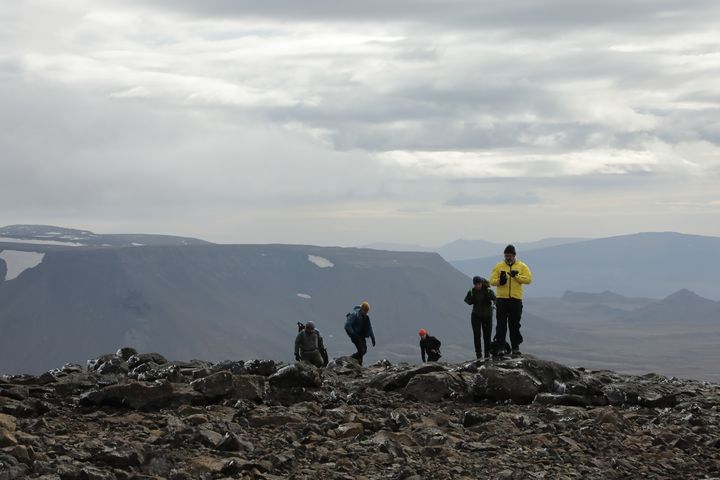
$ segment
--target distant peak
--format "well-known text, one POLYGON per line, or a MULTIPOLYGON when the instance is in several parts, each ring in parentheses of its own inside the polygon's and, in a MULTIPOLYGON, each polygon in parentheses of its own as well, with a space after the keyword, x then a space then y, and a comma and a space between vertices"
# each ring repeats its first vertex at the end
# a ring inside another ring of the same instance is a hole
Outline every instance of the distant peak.
POLYGON ((672 302, 681 301, 697 301, 712 302, 712 300, 706 299, 687 289, 681 289, 671 294, 663 299, 663 301, 674 301, 672 302))

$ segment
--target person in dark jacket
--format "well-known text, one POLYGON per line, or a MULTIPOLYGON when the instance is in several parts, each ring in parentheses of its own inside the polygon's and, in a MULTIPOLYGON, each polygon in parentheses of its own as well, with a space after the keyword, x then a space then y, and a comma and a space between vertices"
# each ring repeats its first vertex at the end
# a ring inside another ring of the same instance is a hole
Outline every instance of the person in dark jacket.
POLYGON ((355 306, 352 312, 348 313, 346 316, 345 330, 358 352, 351 355, 354 358, 362 365, 364 356, 367 351, 367 338, 371 338, 373 348, 376 344, 376 342, 369 315, 370 306, 368 302, 364 302, 359 306, 355 306))
POLYGON ((428 332, 424 329, 419 329, 421 357, 424 364, 426 361, 426 353, 428 362, 434 362, 439 360, 441 356, 440 350, 441 342, 435 337, 428 335, 428 332))
POLYGON ((493 305, 496 299, 495 294, 490 287, 488 280, 476 275, 473 279, 473 288, 468 291, 464 300, 467 304, 472 306, 471 320, 476 358, 480 359, 483 355, 483 346, 484 348, 484 358, 489 357, 491 353, 492 333, 492 321, 493 305))
POLYGON ((303 330, 298 333, 295 342, 295 359, 298 361, 307 361, 320 368, 324 366, 324 361, 322 351, 325 350, 322 338, 318 330, 316 330, 314 323, 311 321, 305 324, 303 330))

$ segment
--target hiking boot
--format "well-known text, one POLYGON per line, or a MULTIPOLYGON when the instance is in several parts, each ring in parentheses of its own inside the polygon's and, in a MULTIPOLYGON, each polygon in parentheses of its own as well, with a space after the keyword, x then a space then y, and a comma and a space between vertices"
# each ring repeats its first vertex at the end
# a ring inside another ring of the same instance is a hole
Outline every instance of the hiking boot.
POLYGON ((523 355, 517 347, 512 349, 511 354, 512 357, 518 357, 523 355))

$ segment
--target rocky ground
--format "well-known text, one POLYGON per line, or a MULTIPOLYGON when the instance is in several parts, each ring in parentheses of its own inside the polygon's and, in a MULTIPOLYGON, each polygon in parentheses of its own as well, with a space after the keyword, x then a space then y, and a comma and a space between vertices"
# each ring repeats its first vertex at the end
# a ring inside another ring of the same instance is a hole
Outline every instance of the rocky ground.
POLYGON ((89 361, 87 366, 67 365, 39 376, 2 376, 0 385, 0 480, 23 478, 61 480, 258 478, 263 479, 496 479, 720 478, 720 385, 649 375, 633 377, 606 371, 585 371, 528 356, 458 364, 390 365, 387 361, 363 368, 350 358, 339 358, 321 371, 305 363, 282 365, 271 361, 229 362, 169 362, 158 354, 140 354, 129 348, 89 361))

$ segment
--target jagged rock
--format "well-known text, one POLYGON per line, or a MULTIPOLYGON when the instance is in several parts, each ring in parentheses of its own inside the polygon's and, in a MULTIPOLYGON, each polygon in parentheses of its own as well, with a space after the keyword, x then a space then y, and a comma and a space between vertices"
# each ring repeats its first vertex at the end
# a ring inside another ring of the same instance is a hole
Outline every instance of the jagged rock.
POLYGON ((21 401, 26 400, 29 396, 29 390, 28 386, 24 385, 19 385, 17 386, 11 386, 0 388, 0 396, 1 396, 21 401))
POLYGON ((405 395, 411 398, 421 401, 435 402, 456 397, 464 394, 467 390, 467 386, 465 380, 459 375, 461 374, 444 371, 417 375, 411 378, 404 390, 405 395))
POLYGON ((253 412, 248 418, 249 425, 252 427, 275 426, 279 426, 294 423, 302 423, 303 418, 297 415, 283 414, 263 414, 259 412, 253 412))
POLYGON ((23 478, 28 478, 25 476, 29 469, 27 465, 20 463, 14 456, 1 452, 0 453, 0 480, 11 480, 23 478))
POLYGON ((413 366, 408 368, 391 370, 379 373, 369 381, 369 386, 382 390, 389 391, 399 389, 406 387, 410 380, 414 377, 418 375, 445 370, 446 369, 443 365, 436 363, 428 363, 418 366, 413 366))
POLYGON ((114 354, 105 354, 93 359, 87 360, 87 371, 96 371, 102 364, 113 360, 119 358, 114 354))
POLYGON ((213 373, 221 371, 228 371, 234 374, 240 375, 248 373, 245 367, 245 361, 231 361, 227 361, 221 362, 211 367, 210 370, 213 373))
POLYGON ((52 383, 56 383, 59 379, 51 372, 45 372, 38 377, 38 384, 41 385, 47 385, 52 383))
POLYGON ((586 407, 591 404, 588 398, 579 395, 565 394, 539 393, 534 397, 533 403, 543 405, 555 405, 578 406, 586 407))
POLYGON ((105 405, 122 406, 140 410, 157 409, 185 403, 191 403, 196 397, 189 388, 183 388, 177 384, 162 381, 150 383, 132 381, 124 384, 113 385, 83 394, 80 399, 80 404, 85 406, 98 405, 105 405))
POLYGON ((215 446, 216 449, 221 451, 236 452, 241 450, 241 445, 240 440, 234 433, 227 432, 222 438, 215 446))
POLYGON ((129 369, 128 364, 120 357, 113 356, 96 366, 95 370, 99 373, 104 375, 115 374, 120 374, 127 373, 129 369))
POLYGON ((264 400, 266 393, 266 377, 258 375, 235 375, 233 378, 233 386, 234 390, 232 396, 233 399, 249 400, 258 402, 264 400))
POLYGON ((433 478, 440 479, 506 478, 510 479, 715 478, 720 474, 720 385, 648 375, 640 376, 566 368, 529 357, 430 366, 436 371, 420 373, 423 366, 378 364, 361 369, 341 360, 327 370, 318 386, 298 386, 298 372, 265 390, 268 378, 236 373, 243 362, 174 362, 161 365, 151 360, 136 367, 137 376, 174 370, 178 382, 134 382, 130 373, 104 374, 57 369, 50 372, 57 382, 45 383, 41 377, 0 375, 0 430, 12 433, 14 440, 0 450, 0 480, 8 478, 47 480, 147 480, 163 478, 179 480, 242 478, 280 479, 433 478), (190 386, 191 378, 207 378, 190 386), (201 384, 208 396, 193 388, 201 384), (250 382, 239 388, 238 378, 250 382), (239 392, 250 392, 244 400, 239 392), (208 376, 225 372, 218 378, 208 376))
POLYGON ((137 355, 138 353, 136 349, 131 347, 123 347, 119 349, 118 349, 115 355, 125 361, 129 360, 132 356, 137 355))
MULTIPOLYGON (((136 379, 140 381, 154 381, 163 379, 175 383, 181 383, 184 379, 179 366, 170 364, 149 369, 148 369, 137 374, 136 379)), ((138 367, 132 372, 135 372, 146 365, 155 365, 154 362, 149 362, 138 367)))
POLYGON ((243 399, 255 401, 259 401, 263 399, 265 395, 265 388, 266 377, 255 375, 234 375, 227 371, 221 371, 191 382, 194 389, 210 399, 214 398, 227 397, 235 399, 243 399))
POLYGON ((256 359, 244 363, 244 367, 247 373, 253 375, 259 375, 263 376, 268 377, 272 375, 278 371, 277 365, 274 361, 270 360, 260 360, 256 359))
POLYGON ((200 428, 196 434, 197 439, 204 445, 210 448, 214 448, 223 441, 224 438, 222 434, 206 428, 200 428))
POLYGON ((145 364, 143 363, 153 362, 158 365, 162 365, 168 363, 168 361, 161 354, 157 353, 143 353, 133 355, 127 360, 127 364, 130 369, 134 369, 140 365, 145 364))
POLYGON ((111 466, 115 468, 124 469, 141 465, 144 461, 144 455, 141 449, 129 447, 123 448, 114 448, 105 450, 97 454, 92 457, 93 462, 111 466))
POLYGON ((17 445, 18 441, 15 435, 16 430, 17 420, 14 416, 0 413, 0 448, 7 447, 11 447, 17 445))
POLYGON ((474 377, 470 390, 475 399, 487 399, 495 401, 511 400, 518 404, 526 404, 532 402, 543 386, 542 382, 537 379, 528 372, 518 369, 508 369, 497 366, 483 366, 474 377))
POLYGON ((269 382, 271 386, 284 388, 287 387, 320 387, 322 384, 322 376, 320 370, 308 362, 299 362, 295 364, 285 366, 269 377, 269 382))
POLYGON ((326 369, 340 375, 354 375, 362 372, 362 367, 359 362, 355 358, 348 356, 343 356, 334 359, 329 362, 326 369))
POLYGON ((494 419, 494 416, 488 413, 483 413, 471 410, 464 412, 461 422, 464 427, 472 427, 476 425, 488 422, 494 419))

